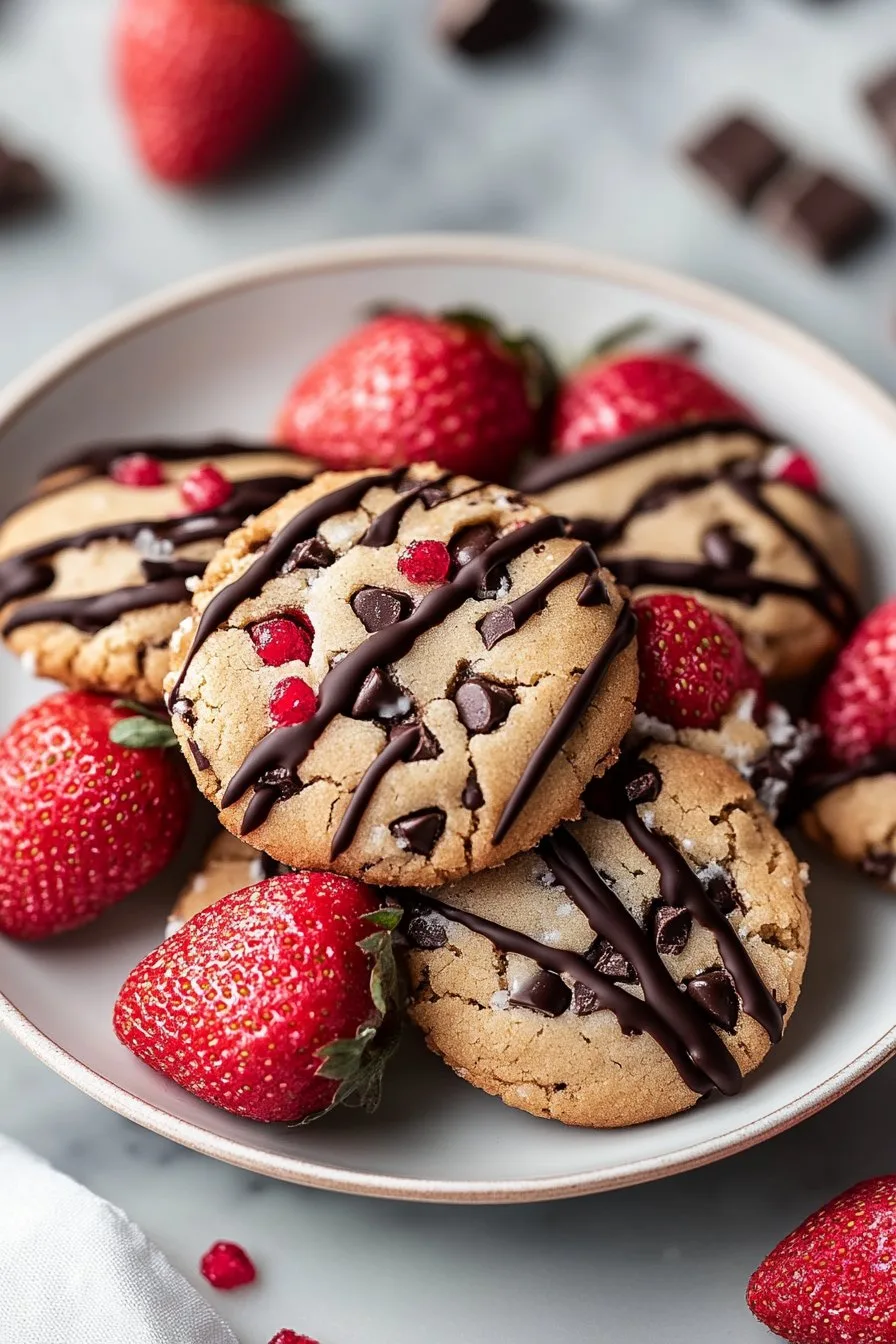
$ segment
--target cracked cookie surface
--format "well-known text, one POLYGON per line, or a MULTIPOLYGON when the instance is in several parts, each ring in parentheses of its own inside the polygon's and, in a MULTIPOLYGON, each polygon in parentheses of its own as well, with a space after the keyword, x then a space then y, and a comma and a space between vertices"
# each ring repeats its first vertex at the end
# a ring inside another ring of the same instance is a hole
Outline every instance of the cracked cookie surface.
POLYGON ((530 846, 560 821, 579 815, 582 785, 612 762, 631 720, 637 680, 633 619, 628 605, 588 545, 566 538, 562 522, 521 496, 424 466, 390 473, 325 473, 235 533, 212 563, 194 597, 194 614, 172 640, 174 671, 166 684, 175 729, 202 790, 217 805, 225 826, 289 866, 331 869, 378 883, 428 886, 494 865, 530 846))
POLYGON ((290 451, 221 442, 110 445, 84 450, 44 476, 32 497, 0 526, 0 628, 9 647, 38 675, 75 687, 125 695, 149 704, 159 703, 170 662, 170 635, 189 614, 190 590, 225 537, 250 514, 267 507, 294 485, 314 474, 315 466, 290 451), (232 487, 226 499, 213 509, 191 512, 181 494, 182 482, 204 463, 211 463, 232 487), (147 485, 123 484, 113 476, 116 462, 146 454, 154 463, 159 482, 147 485))
POLYGON ((767 677, 784 679, 803 675, 842 643, 853 622, 860 567, 856 544, 846 520, 824 496, 775 476, 789 452, 776 438, 744 423, 709 422, 641 435, 535 464, 523 477, 522 487, 552 509, 581 520, 581 534, 592 540, 611 571, 638 596, 651 591, 690 590, 729 621, 741 635, 750 658, 767 677))
POLYGON ((627 756, 588 795, 591 806, 581 822, 562 828, 532 852, 513 859, 500 871, 481 874, 406 903, 407 964, 413 989, 410 1013, 431 1046, 463 1078, 517 1108, 574 1125, 608 1127, 644 1122, 685 1110, 707 1091, 736 1092, 742 1076, 758 1066, 788 1019, 798 997, 809 941, 809 914, 800 864, 745 782, 726 762, 674 745, 649 745, 636 757, 627 756))

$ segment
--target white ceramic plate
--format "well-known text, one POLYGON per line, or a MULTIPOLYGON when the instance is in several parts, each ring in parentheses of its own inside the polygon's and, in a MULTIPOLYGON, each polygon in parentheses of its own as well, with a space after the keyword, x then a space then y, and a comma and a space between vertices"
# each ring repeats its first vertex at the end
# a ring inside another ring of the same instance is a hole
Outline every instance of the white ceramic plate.
MULTIPOLYGON (((896 406, 858 373, 793 329, 731 298, 681 279, 562 248, 497 238, 427 237, 327 246, 236 267, 153 298, 76 338, 0 395, 0 451, 6 499, 15 499, 40 466, 71 445, 96 438, 230 431, 263 434, 293 374, 380 299, 401 299, 423 307, 475 305, 545 334, 562 351, 575 352, 617 321, 647 312, 705 338, 708 362, 773 422, 819 455, 833 494, 852 513, 872 557, 875 589, 896 592, 896 531, 891 524, 896 485, 896 406)), ((346 1111, 308 1129, 261 1127, 214 1110, 152 1073, 115 1042, 109 1021, 116 992, 127 972, 160 938, 177 875, 172 875, 79 934, 34 949, 0 941, 0 1023, 48 1065, 97 1100, 144 1126, 207 1154, 285 1180, 379 1196, 452 1201, 523 1201, 585 1193, 656 1178, 738 1151, 795 1123, 845 1092, 896 1052, 896 901, 821 860, 813 867, 814 940, 804 992, 786 1039, 738 1097, 708 1102, 683 1116, 631 1130, 600 1133, 571 1130, 515 1112, 461 1082, 411 1038, 398 1056, 384 1108, 372 1119, 346 1111)), ((0 658, 3 715, 8 719, 43 692, 9 656, 0 658)))

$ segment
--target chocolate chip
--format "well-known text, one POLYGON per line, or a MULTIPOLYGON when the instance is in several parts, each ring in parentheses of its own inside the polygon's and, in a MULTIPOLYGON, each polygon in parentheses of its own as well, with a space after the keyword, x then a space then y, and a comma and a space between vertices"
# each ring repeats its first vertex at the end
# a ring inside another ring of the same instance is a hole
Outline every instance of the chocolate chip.
POLYGON ((413 911, 405 927, 405 934, 409 943, 414 947, 424 950, 435 950, 444 946, 447 942, 447 930, 443 923, 434 918, 430 911, 418 909, 413 911))
MULTIPOLYGON (((446 501, 451 497, 444 485, 434 483, 421 489, 416 497, 427 511, 446 501)), ((396 493, 400 495, 409 493, 413 490, 418 490, 420 485, 419 481, 410 476, 405 476, 396 488, 396 493)))
POLYGON ((475 734, 492 732, 504 722, 516 702, 514 695, 505 687, 482 677, 474 677, 462 683, 454 697, 459 719, 468 732, 475 734))
POLYGON ((46 200, 49 195, 48 183, 37 165, 28 159, 16 155, 0 145, 0 213, 10 215, 21 209, 26 208, 46 200))
POLYGON ((604 937, 599 937, 585 955, 587 960, 602 974, 614 980, 626 982, 631 982, 636 979, 634 969, 628 960, 604 937))
POLYGON ((514 613, 510 605, 504 605, 496 608, 487 614, 478 624, 479 632, 486 649, 490 650, 505 637, 515 632, 517 628, 514 613))
POLYGON ((170 710, 171 714, 181 719, 188 726, 194 726, 196 721, 194 709, 194 703, 186 697, 180 697, 171 705, 170 710))
POLYGON ((335 555, 329 546, 319 537, 315 536, 298 543, 282 566, 280 572, 285 575, 303 568, 325 568, 331 566, 335 561, 335 555))
POLYGON ((574 1014, 581 1016, 589 1015, 599 1009, 600 1003, 597 995, 594 990, 580 982, 576 982, 573 987, 571 1009, 574 1014))
POLYGON ((471 770, 461 796, 463 806, 472 812, 483 806, 485 800, 475 772, 471 770))
POLYGON ((389 828, 400 848, 405 849, 428 858, 432 853, 445 828, 446 814, 441 808, 430 808, 420 810, 393 821, 389 828))
POLYGON ((354 718, 367 718, 394 719, 408 714, 413 706, 412 700, 397 684, 389 673, 379 668, 375 668, 368 674, 352 707, 351 713, 354 718))
POLYGON ((791 158, 787 147, 752 115, 734 114, 726 117, 684 150, 685 156, 733 205, 744 210, 749 209, 763 189, 791 158))
POLYGON ((727 1031, 733 1031, 739 1015, 739 1002, 733 982, 727 971, 720 969, 708 971, 691 979, 686 985, 686 992, 703 1010, 712 1021, 727 1031))
POLYGON ((356 592, 351 600, 351 606, 369 634, 396 624, 410 614, 412 607, 411 599, 405 594, 388 589, 373 587, 365 587, 356 592))
POLYGON ((584 607, 610 605, 610 596, 606 584, 599 574, 593 574, 587 577, 577 598, 577 604, 584 607))
POLYGON ((256 787, 256 791, 263 789, 273 789, 276 793, 279 800, 284 801, 296 795, 300 790, 300 784, 287 767, 283 766, 276 766, 266 771, 259 777, 256 787))
POLYGON ((672 907, 661 903, 656 908, 653 918, 653 928, 656 950, 662 955, 679 955, 684 949, 690 936, 692 920, 690 913, 685 907, 672 907))
POLYGON ((736 538, 732 525, 724 523, 707 531, 703 536, 701 546, 704 557, 712 564, 719 568, 740 571, 747 571, 755 558, 755 549, 736 538))
POLYGON ((413 762, 434 760, 441 755, 441 746, 435 737, 425 726, 413 723, 393 725, 389 731, 389 740, 391 741, 406 733, 413 733, 417 735, 418 742, 411 755, 406 759, 413 762))
POLYGON ((861 862, 861 868, 864 873, 875 880, 889 883, 893 880, 894 870, 896 870, 896 855, 887 851, 873 850, 864 856, 861 862))
POLYGON ((834 173, 798 165, 787 171, 768 189, 762 207, 763 219, 781 238, 820 263, 832 265, 845 260, 881 230, 885 218, 875 201, 834 173))
POLYGON ((202 770, 210 769, 210 762, 192 738, 188 739, 188 745, 198 768, 202 770))
POLYGON ((659 797, 662 787, 662 778, 658 770, 650 762, 638 761, 637 767, 633 767, 630 775, 625 785, 625 795, 630 802, 640 804, 654 801, 659 797))
MULTIPOLYGON (((497 530, 490 524, 483 523, 472 525, 463 529, 453 537, 448 547, 452 558, 454 572, 476 559, 493 544, 497 537, 497 530)), ((510 585, 509 573, 502 564, 490 570, 476 596, 479 601, 497 597, 503 591, 509 591, 510 585)))
POLYGON ((549 12, 542 0, 441 0, 436 14, 436 31, 440 39, 466 55, 475 56, 489 55, 511 46, 515 46, 531 38, 545 25, 549 12))
POLYGON ((706 884, 706 891, 709 898, 722 915, 728 915, 742 906, 734 884, 728 873, 719 873, 712 876, 706 884))
POLYGON ((862 90, 862 99, 872 115, 878 127, 888 142, 891 149, 896 153, 896 68, 892 67, 876 78, 862 90))
POLYGON ((559 1017, 569 1009, 572 999, 572 992, 559 975, 549 970, 541 970, 521 983, 515 983, 511 988, 508 1001, 513 1006, 528 1009, 550 1018, 559 1017))

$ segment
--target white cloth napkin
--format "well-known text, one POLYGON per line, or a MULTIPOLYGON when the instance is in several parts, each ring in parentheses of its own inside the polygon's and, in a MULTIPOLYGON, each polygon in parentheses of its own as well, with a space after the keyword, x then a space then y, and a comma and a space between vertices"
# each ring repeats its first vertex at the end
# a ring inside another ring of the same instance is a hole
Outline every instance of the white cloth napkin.
POLYGON ((122 1212, 15 1144, 0 1138, 0 1344, 238 1344, 235 1335, 147 1238, 122 1212))

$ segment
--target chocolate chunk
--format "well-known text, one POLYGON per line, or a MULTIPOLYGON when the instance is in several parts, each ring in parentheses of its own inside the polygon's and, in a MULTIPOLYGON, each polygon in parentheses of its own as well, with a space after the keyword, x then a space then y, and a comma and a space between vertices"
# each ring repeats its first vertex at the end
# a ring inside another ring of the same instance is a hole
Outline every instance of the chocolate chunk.
MULTIPOLYGON (((497 531, 492 525, 483 523, 472 525, 463 529, 453 537, 449 545, 449 551, 452 557, 454 574, 465 565, 478 558, 497 538, 497 531)), ((489 571, 484 583, 476 594, 477 600, 493 599, 510 588, 510 575, 502 564, 489 571)))
POLYGON ((506 719, 516 701, 514 695, 505 687, 482 677, 474 677, 462 683, 456 692, 454 697, 460 721, 471 734, 489 733, 501 725, 506 719))
POLYGON ((743 210, 750 209, 760 193, 789 160, 789 151, 771 132, 751 115, 733 114, 724 118, 685 150, 686 157, 732 204, 743 210))
POLYGON ((210 769, 210 762, 192 738, 188 739, 188 745, 198 768, 202 770, 210 769))
POLYGON ((690 913, 686 908, 669 906, 661 903, 657 906, 653 918, 653 927, 656 949, 662 955, 677 955, 683 951, 689 939, 692 921, 690 913))
POLYGON ((718 873, 711 877, 706 884, 706 891, 709 898, 722 915, 727 915, 742 907, 734 883, 728 874, 718 873))
POLYGON ((640 759, 637 763, 637 769, 633 769, 625 785, 625 795, 630 802, 640 804, 654 801, 659 797, 662 787, 662 779, 660 773, 652 763, 640 759))
POLYGON ((727 971, 720 969, 708 971, 691 979, 686 985, 686 992, 703 1010, 711 1020, 726 1031, 733 1031, 739 1015, 739 1002, 733 982, 727 971))
POLYGON ((544 25, 548 16, 548 11, 542 0, 441 0, 436 14, 436 32, 441 39, 466 55, 475 56, 489 55, 508 47, 523 43, 537 33, 544 25))
POLYGON ((475 772, 471 770, 462 793, 462 803, 465 808, 472 811, 482 807, 485 800, 475 772))
POLYGON ((511 987, 508 1002, 515 1007, 522 1007, 552 1018, 560 1016, 569 1009, 572 999, 572 992, 559 975, 549 970, 542 970, 520 983, 516 983, 511 987))
POLYGON ((400 848, 405 849, 428 858, 432 853, 445 828, 446 814, 441 808, 427 808, 407 815, 392 822, 389 828, 400 848))
POLYGON ((873 850, 864 856, 861 862, 861 868, 864 873, 875 880, 891 883, 896 867, 896 855, 887 851, 873 850))
POLYGON ((876 78, 862 90, 862 99, 872 115, 878 127, 888 142, 891 149, 896 153, 896 67, 892 67, 876 78))
POLYGON ((435 950, 447 944, 447 931, 443 923, 439 921, 428 911, 424 909, 416 909, 411 914, 405 927, 405 934, 409 943, 414 947, 424 950, 435 950))
POLYGON ((769 189, 764 199, 762 210, 763 219, 781 238, 820 263, 833 265, 846 259, 879 232, 884 222, 884 217, 877 204, 862 192, 834 173, 798 165, 784 172, 769 189))
POLYGON ((328 545, 319 537, 315 536, 298 543, 282 566, 280 572, 285 575, 303 568, 325 568, 331 566, 335 561, 335 555, 328 545))
POLYGON ((576 982, 573 987, 571 1009, 574 1014, 581 1016, 589 1015, 599 1009, 600 1003, 597 995, 594 990, 580 982, 576 982))
POLYGON ((256 787, 256 791, 263 789, 273 789, 276 793, 279 800, 284 801, 296 795, 300 790, 300 784, 287 767, 283 766, 277 766, 266 771, 260 776, 256 787))
POLYGON ((426 761, 435 759, 441 755, 441 746, 435 737, 425 726, 413 723, 393 725, 389 732, 389 741, 407 733, 415 733, 418 738, 418 743, 407 761, 426 761))
POLYGON ((601 606, 610 605, 610 595, 605 583, 599 574, 593 574, 587 577, 577 598, 578 605, 586 607, 591 606, 601 606))
POLYGON ((496 608, 487 614, 479 623, 477 627, 486 649, 490 650, 505 637, 515 632, 517 628, 514 614, 511 606, 505 605, 496 608))
POLYGON ((412 700, 397 684, 389 673, 379 668, 375 668, 368 674, 352 707, 351 713, 354 718, 367 718, 392 719, 402 717, 410 712, 413 706, 412 700))
POLYGON ((365 587, 355 593, 351 600, 351 606, 369 634, 396 624, 412 612, 412 604, 410 598, 405 594, 386 589, 374 587, 365 587))
POLYGON ((172 715, 182 719, 187 726, 194 726, 196 721, 194 709, 194 703, 186 697, 180 697, 170 706, 170 711, 172 715))
POLYGON ((634 969, 628 960, 605 938, 599 937, 585 955, 587 960, 602 974, 614 980, 626 982, 632 982, 636 978, 634 969))
POLYGON ((748 570, 755 557, 755 550, 750 546, 736 538, 732 525, 725 523, 709 530, 703 536, 701 546, 703 554, 708 561, 719 568, 740 571, 748 570))
MULTIPOLYGON (((416 497, 427 511, 449 499, 450 495, 446 487, 435 482, 433 484, 421 489, 416 497)), ((421 482, 407 475, 396 487, 396 493, 400 495, 406 494, 413 490, 418 490, 421 482)))
POLYGON ((14 154, 0 145, 0 214, 11 214, 46 200, 49 194, 48 184, 40 169, 32 161, 14 154))

